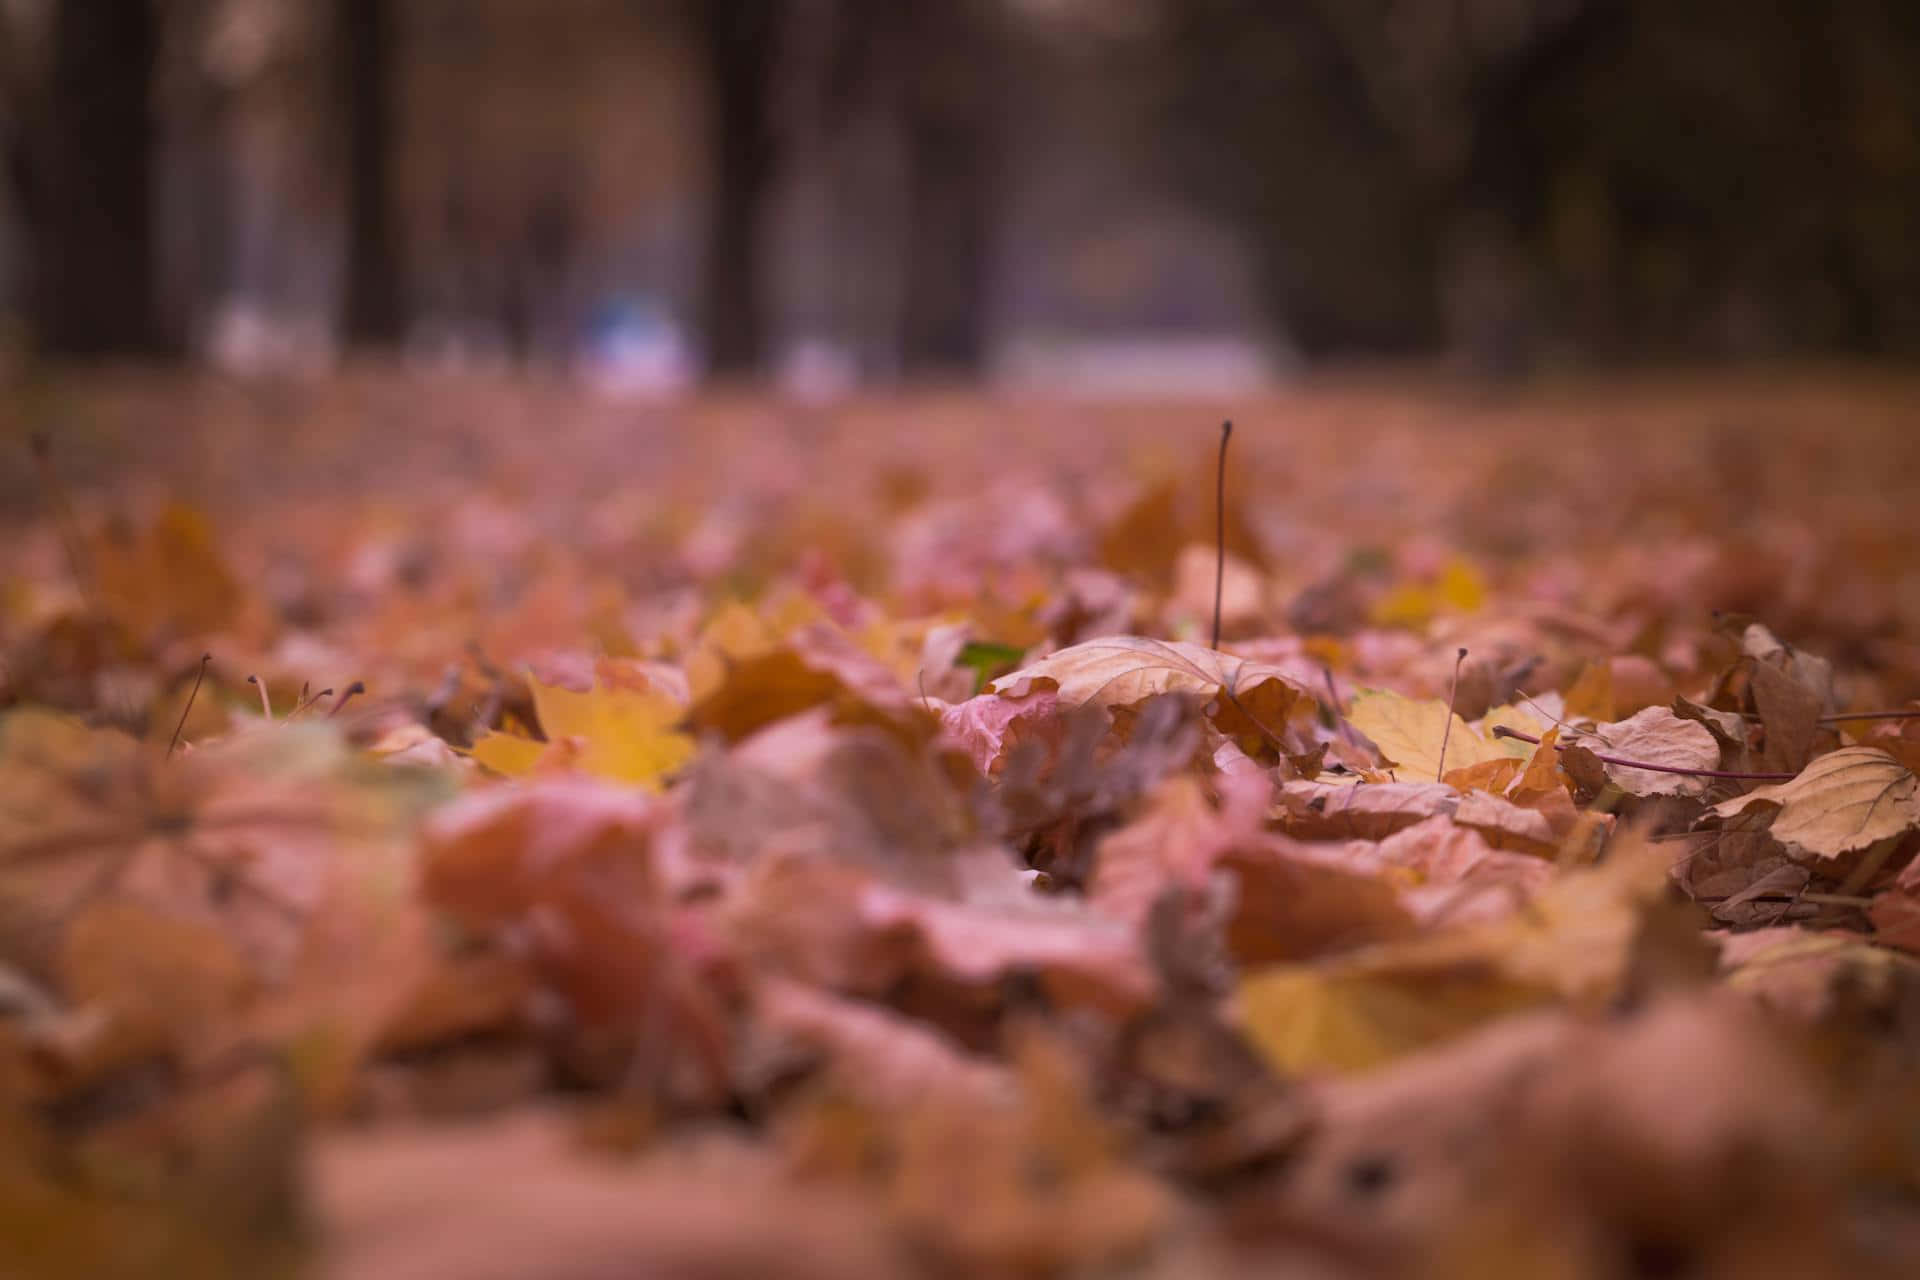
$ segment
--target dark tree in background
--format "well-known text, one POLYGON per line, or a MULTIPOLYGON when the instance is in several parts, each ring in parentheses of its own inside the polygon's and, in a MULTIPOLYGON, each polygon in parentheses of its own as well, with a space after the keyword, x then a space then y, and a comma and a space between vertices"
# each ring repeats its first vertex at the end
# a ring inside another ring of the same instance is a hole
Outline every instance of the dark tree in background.
POLYGON ((169 346, 158 319, 154 223, 154 76, 160 41, 158 13, 146 0, 62 0, 53 7, 42 90, 29 96, 14 168, 30 249, 27 315, 38 348, 50 356, 83 358, 160 354, 169 346))
POLYGON ((979 373, 988 351, 987 304, 1004 153, 997 108, 1005 87, 996 76, 1005 69, 997 18, 983 4, 959 3, 899 7, 908 24, 900 39, 904 63, 899 110, 907 157, 907 239, 901 339, 901 364, 908 374, 967 375, 979 373))
POLYGON ((972 376, 982 371, 989 345, 989 307, 998 229, 1004 212, 1007 148, 1002 113, 1013 68, 1008 15, 996 0, 945 0, 937 4, 901 4, 891 0, 830 0, 835 30, 825 93, 830 128, 844 129, 862 118, 879 118, 897 144, 903 169, 899 203, 901 260, 891 266, 898 278, 899 310, 892 342, 901 371, 911 376, 972 376))
POLYGON ((344 134, 346 174, 346 255, 342 317, 344 340, 352 346, 385 346, 399 341, 404 328, 403 275, 395 217, 393 181, 395 113, 399 67, 395 46, 394 14, 389 0, 335 0, 334 58, 338 73, 337 93, 344 134))
POLYGON ((700 318, 709 375, 722 379, 762 373, 766 362, 768 321, 764 257, 764 224, 778 157, 771 111, 772 88, 786 6, 778 0, 700 0, 693 6, 694 32, 706 81, 709 149, 708 228, 703 257, 700 318))
POLYGON ((1453 350, 1485 369, 1519 369, 1543 359, 1672 359, 1809 352, 1887 353, 1920 350, 1920 251, 1905 225, 1920 196, 1920 8, 1905 0, 1471 0, 1442 4, 1424 0, 1193 0, 1168 9, 1170 156, 1188 190, 1239 219, 1264 267, 1265 291, 1276 317, 1308 356, 1453 350))

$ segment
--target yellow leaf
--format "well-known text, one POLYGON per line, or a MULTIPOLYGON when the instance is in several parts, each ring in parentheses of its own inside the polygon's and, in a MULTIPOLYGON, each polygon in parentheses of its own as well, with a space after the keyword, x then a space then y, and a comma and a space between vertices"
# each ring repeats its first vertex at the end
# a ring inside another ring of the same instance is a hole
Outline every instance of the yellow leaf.
POLYGON ((1402 770, 1408 780, 1434 779, 1440 774, 1442 738, 1446 737, 1446 766, 1458 769, 1509 757, 1508 752, 1474 732, 1457 714, 1451 715, 1452 729, 1448 735, 1449 712, 1446 703, 1435 699, 1416 700, 1385 690, 1363 690, 1356 694, 1346 718, 1379 747, 1384 757, 1402 770))
POLYGON ((765 603, 759 610, 734 600, 722 606, 706 624, 684 663, 693 702, 703 701, 725 682, 731 670, 743 662, 770 653, 795 631, 823 620, 825 616, 819 605, 810 597, 794 592, 765 603))
POLYGON ((1488 591, 1484 579, 1470 562, 1457 557, 1446 563, 1436 587, 1436 595, 1440 603, 1454 611, 1464 613, 1478 612, 1484 605, 1488 591))
POLYGON ((1402 583, 1383 595, 1370 610, 1372 620, 1379 625, 1418 628, 1440 613, 1472 613, 1484 608, 1487 595, 1485 581, 1471 563, 1455 557, 1445 565, 1437 579, 1402 583))
POLYGON ((1403 583, 1391 589, 1374 602, 1369 612, 1371 620, 1375 625, 1417 628, 1430 621, 1436 610, 1435 592, 1431 586, 1419 583, 1403 583))
POLYGON ((659 779, 684 765, 694 754, 694 740, 674 728, 685 712, 673 698, 658 692, 600 685, 585 694, 529 679, 535 704, 547 740, 544 744, 510 734, 492 733, 482 736, 469 753, 481 763, 509 776, 522 776, 544 768, 570 768, 599 777, 658 789, 659 779))
POLYGON ((1543 992, 1484 972, 1394 973, 1301 966, 1266 969, 1243 980, 1236 997, 1238 1015, 1256 1049, 1277 1069, 1286 1073, 1365 1070, 1452 1038, 1496 1017, 1543 1002, 1543 992))
POLYGON ((1256 971, 1243 980, 1236 995, 1237 1015, 1256 1047, 1278 1070, 1363 1070, 1446 1040, 1513 1011, 1552 1003, 1599 1010, 1618 997, 1632 977, 1636 956, 1652 929, 1670 945, 1699 944, 1693 918, 1659 915, 1671 857, 1658 846, 1632 835, 1614 842, 1607 863, 1563 874, 1532 900, 1528 910, 1508 917, 1353 952, 1316 965, 1285 966, 1256 971))
POLYGON ((546 743, 514 734, 489 731, 476 741, 467 754, 484 766, 507 776, 522 776, 534 772, 547 748, 546 743))
POLYGON ((1442 781, 1460 791, 1478 790, 1502 793, 1523 771, 1526 763, 1518 757, 1507 756, 1447 770, 1442 781))

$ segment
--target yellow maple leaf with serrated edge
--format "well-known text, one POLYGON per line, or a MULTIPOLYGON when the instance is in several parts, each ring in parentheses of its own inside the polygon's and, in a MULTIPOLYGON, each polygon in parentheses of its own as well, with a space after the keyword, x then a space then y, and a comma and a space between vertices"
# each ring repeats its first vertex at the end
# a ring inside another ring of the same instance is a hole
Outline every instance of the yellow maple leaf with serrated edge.
POLYGON ((544 770, 569 769, 658 791, 661 778, 684 765, 694 755, 694 740, 676 728, 685 711, 674 699, 656 691, 599 685, 583 693, 529 679, 538 718, 547 740, 543 742, 509 733, 488 732, 467 753, 486 767, 513 777, 544 770))

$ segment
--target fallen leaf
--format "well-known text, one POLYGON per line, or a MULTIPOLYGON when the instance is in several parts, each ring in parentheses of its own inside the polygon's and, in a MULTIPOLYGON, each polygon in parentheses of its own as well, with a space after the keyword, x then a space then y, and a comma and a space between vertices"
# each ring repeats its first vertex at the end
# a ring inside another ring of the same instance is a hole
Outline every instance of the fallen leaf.
POLYGON ((1615 715, 1611 664, 1605 660, 1587 662, 1572 686, 1565 691, 1566 718, 1576 720, 1611 721, 1615 715))
POLYGON ((1111 708, 1135 706, 1163 693, 1186 693, 1214 703, 1209 715, 1222 732, 1237 739, 1285 735, 1292 720, 1318 707, 1317 697, 1279 667, 1248 660, 1188 642, 1159 640, 1136 636, 1108 636, 1062 649, 1027 667, 988 683, 985 691, 1020 698, 1036 688, 1055 687, 1062 706, 1075 707, 1089 703, 1111 708))
POLYGON ((1291 967, 1267 970, 1248 976, 1235 995, 1236 1014, 1251 1040, 1274 1069, 1290 1073, 1351 1072, 1374 1068, 1447 1040, 1504 1015, 1537 1006, 1547 998, 1545 992, 1473 969, 1402 973, 1364 969, 1291 967))
POLYGON ((1711 812, 1722 818, 1733 817, 1758 804, 1779 808, 1769 831, 1773 839, 1806 856, 1832 858, 1861 849, 1920 827, 1920 779, 1886 752, 1870 747, 1847 747, 1818 757, 1793 780, 1766 786, 1716 805, 1711 812))
POLYGON ((1363 690, 1356 694, 1346 716, 1349 722, 1378 746, 1389 764, 1399 767, 1408 782, 1440 778, 1442 742, 1445 738, 1445 763, 1452 768, 1465 768, 1508 758, 1510 753, 1481 737, 1442 701, 1436 699, 1416 700, 1386 690, 1363 690))
POLYGON ((657 791, 664 777, 685 765, 695 752, 692 738, 674 728, 686 713, 672 697, 648 687, 635 688, 630 684, 598 685, 583 693, 528 678, 545 743, 496 731, 484 734, 469 751, 471 757, 499 773, 519 777, 541 770, 572 770, 657 791))
POLYGON ((1452 814, 1461 798, 1451 786, 1436 782, 1365 782, 1337 783, 1297 780, 1284 783, 1279 792, 1282 831, 1301 838, 1381 838, 1438 814, 1452 814))
MULTIPOLYGON (((1591 734, 1606 746, 1605 753, 1644 763, 1683 769, 1712 770, 1720 767, 1721 749, 1713 733, 1700 722, 1681 718, 1665 706, 1650 706, 1619 722, 1598 725, 1591 734)), ((1602 761, 1608 779, 1634 796, 1696 796, 1706 792, 1710 778, 1653 771, 1602 761)))
POLYGON ((933 716, 915 691, 909 691, 886 665, 861 649, 852 639, 828 624, 816 623, 797 628, 779 643, 725 663, 723 674, 695 683, 695 699, 687 714, 687 725, 696 732, 713 732, 735 742, 777 721, 820 706, 830 707, 835 723, 872 723, 918 739, 927 735, 933 716))

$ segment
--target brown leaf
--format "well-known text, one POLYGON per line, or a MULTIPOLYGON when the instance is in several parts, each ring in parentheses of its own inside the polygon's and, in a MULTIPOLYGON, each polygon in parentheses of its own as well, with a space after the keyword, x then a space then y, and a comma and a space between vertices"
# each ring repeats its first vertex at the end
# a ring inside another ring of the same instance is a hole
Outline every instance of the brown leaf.
POLYGON ((1920 780, 1886 752, 1867 747, 1848 747, 1818 757, 1792 781, 1765 786, 1715 806, 1712 813, 1724 818, 1738 814, 1757 804, 1779 807, 1770 830, 1772 837, 1802 855, 1829 858, 1860 849, 1920 827, 1920 780))
POLYGON ((1262 738, 1269 734, 1286 734, 1290 721, 1318 707, 1316 696, 1279 667, 1247 660, 1195 644, 1133 636, 1110 636, 1088 641, 1056 652, 1023 669, 989 682, 985 691, 1018 698, 1037 688, 1054 687, 1063 706, 1076 707, 1089 702, 1108 707, 1131 707, 1163 693, 1187 693, 1213 703, 1209 714, 1221 731, 1236 739, 1262 738))
POLYGON ((1297 780, 1283 784, 1279 793, 1282 831, 1301 838, 1357 838, 1379 839, 1438 814, 1451 814, 1461 799, 1451 786, 1436 782, 1336 783, 1297 780))
POLYGON ((1549 857, 1558 851, 1563 833, 1556 831, 1547 815, 1535 809, 1525 808, 1485 791, 1476 791, 1464 796, 1452 815, 1455 824, 1480 832, 1495 849, 1514 850, 1549 857))
MULTIPOLYGON (((1720 747, 1713 734, 1702 724, 1681 718, 1663 705, 1644 708, 1626 720, 1597 726, 1592 733, 1605 747, 1604 753, 1642 762, 1676 768, 1712 770, 1720 765, 1720 747)), ((1605 761, 1603 765, 1608 779, 1630 794, 1641 796, 1665 795, 1696 796, 1707 790, 1708 778, 1651 771, 1605 761)))
POLYGON ((916 694, 906 689, 886 666, 857 647, 850 639, 829 625, 816 623, 795 631, 785 642, 722 664, 722 675, 710 677, 711 689, 697 695, 687 714, 688 726, 696 732, 711 731, 735 742, 774 722, 818 706, 829 706, 837 723, 874 723, 917 736, 923 735, 928 717, 916 694))
POLYGON ((1756 662, 1751 673, 1750 688, 1755 708, 1765 732, 1760 768, 1766 771, 1797 772, 1808 764, 1820 731, 1818 719, 1823 708, 1817 695, 1803 683, 1767 662, 1756 662))

